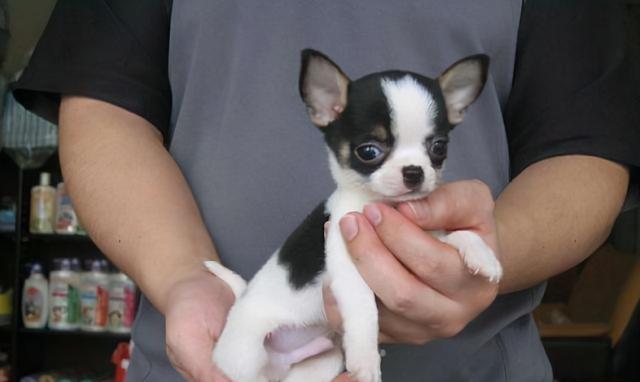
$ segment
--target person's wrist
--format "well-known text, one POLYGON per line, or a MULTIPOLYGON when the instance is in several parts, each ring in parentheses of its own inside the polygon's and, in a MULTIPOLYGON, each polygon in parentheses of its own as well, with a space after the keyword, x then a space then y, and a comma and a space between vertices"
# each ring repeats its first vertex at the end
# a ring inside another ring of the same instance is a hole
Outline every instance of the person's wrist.
POLYGON ((154 296, 152 302, 160 312, 164 314, 173 300, 185 298, 184 294, 191 293, 192 288, 196 287, 205 290, 217 290, 216 295, 223 296, 224 299, 233 302, 234 298, 231 288, 222 280, 216 277, 206 270, 203 264, 204 260, 195 262, 186 262, 174 268, 174 270, 162 280, 162 285, 153 291, 154 296))

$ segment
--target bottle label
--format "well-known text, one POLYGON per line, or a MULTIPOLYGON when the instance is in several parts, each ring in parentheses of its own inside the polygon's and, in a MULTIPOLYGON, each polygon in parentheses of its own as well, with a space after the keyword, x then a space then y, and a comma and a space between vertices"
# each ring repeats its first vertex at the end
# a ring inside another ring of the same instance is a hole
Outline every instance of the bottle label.
POLYGON ((123 320, 123 326, 128 327, 126 328, 131 328, 135 319, 136 309, 136 293, 134 288, 127 286, 125 289, 125 306, 123 320))
POLYGON ((25 293, 24 310, 24 314, 25 322, 31 322, 35 323, 39 322, 42 318, 43 311, 42 311, 44 299, 43 295, 39 289, 35 287, 28 287, 25 293))
POLYGON ((83 288, 81 295, 81 316, 82 324, 89 327, 106 327, 107 321, 107 314, 109 298, 107 289, 102 286, 98 285, 91 288, 83 288))
POLYGON ((68 323, 68 300, 69 284, 63 281, 56 281, 52 280, 50 284, 50 311, 49 324, 54 326, 68 323))
POLYGON ((130 285, 119 283, 111 286, 109 298, 109 327, 114 330, 121 329, 129 329, 132 327, 135 316, 135 312, 136 308, 135 303, 135 288, 130 285))
POLYGON ((78 288, 70 284, 68 291, 68 323, 76 324, 80 322, 80 294, 78 288))

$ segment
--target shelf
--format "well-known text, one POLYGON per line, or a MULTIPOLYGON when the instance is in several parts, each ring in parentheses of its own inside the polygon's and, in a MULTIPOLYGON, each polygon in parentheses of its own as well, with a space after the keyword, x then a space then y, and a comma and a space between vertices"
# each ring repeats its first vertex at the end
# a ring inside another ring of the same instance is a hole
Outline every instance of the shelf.
POLYGON ((11 241, 15 240, 16 233, 14 232, 16 231, 0 231, 0 239, 13 240, 11 241))
POLYGON ((18 331, 19 333, 24 334, 42 336, 58 336, 81 337, 111 338, 118 339, 128 340, 130 337, 130 333, 115 333, 106 331, 104 332, 96 332, 76 330, 70 331, 55 330, 45 329, 39 329, 19 328, 18 331))
POLYGON ((81 235, 73 234, 75 235, 52 234, 28 234, 23 237, 23 241, 46 242, 58 242, 71 243, 75 242, 82 243, 93 243, 90 237, 86 235, 81 235))

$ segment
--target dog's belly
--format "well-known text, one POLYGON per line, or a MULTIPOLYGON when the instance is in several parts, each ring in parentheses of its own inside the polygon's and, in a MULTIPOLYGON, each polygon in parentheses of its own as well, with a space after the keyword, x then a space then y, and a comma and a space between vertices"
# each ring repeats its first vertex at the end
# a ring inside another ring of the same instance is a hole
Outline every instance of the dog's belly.
POLYGON ((307 283, 303 288, 293 288, 289 279, 289 269, 278 261, 277 251, 250 282, 245 292, 230 310, 225 327, 214 350, 213 358, 217 366, 234 381, 243 382, 269 380, 281 380, 286 376, 291 365, 311 355, 329 349, 332 345, 329 340, 313 341, 318 336, 329 332, 323 310, 322 287, 325 276, 323 272, 315 276, 314 282, 307 283), (267 337, 273 331, 312 327, 311 333, 300 332, 300 337, 280 337, 277 344, 267 337), (288 354, 282 350, 299 344, 301 351, 288 354))

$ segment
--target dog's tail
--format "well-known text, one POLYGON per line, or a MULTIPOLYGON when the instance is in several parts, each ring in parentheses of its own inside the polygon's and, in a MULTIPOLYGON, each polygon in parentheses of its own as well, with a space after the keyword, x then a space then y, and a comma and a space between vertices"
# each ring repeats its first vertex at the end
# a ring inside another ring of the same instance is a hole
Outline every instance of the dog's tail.
POLYGON ((220 264, 219 262, 215 261, 205 261, 204 264, 205 266, 210 272, 224 281, 225 281, 232 290, 235 296, 236 300, 243 294, 247 286, 247 282, 240 276, 234 272, 220 264))

